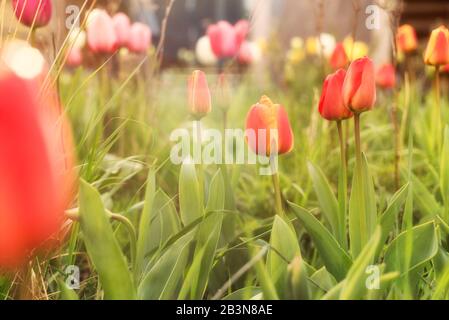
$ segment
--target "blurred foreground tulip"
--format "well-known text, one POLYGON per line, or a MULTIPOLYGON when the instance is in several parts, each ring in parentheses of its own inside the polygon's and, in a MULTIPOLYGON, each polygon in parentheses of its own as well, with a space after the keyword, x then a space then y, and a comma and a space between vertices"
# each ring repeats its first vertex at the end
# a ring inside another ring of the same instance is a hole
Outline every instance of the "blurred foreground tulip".
POLYGON ((384 64, 377 70, 376 75, 376 82, 381 88, 386 89, 391 89, 395 87, 396 83, 396 76, 395 67, 391 64, 384 64))
POLYGON ((284 154, 289 152, 293 149, 294 141, 293 132, 290 125, 287 113, 283 106, 278 104, 274 104, 267 96, 263 96, 258 103, 251 108, 247 116, 246 123, 246 129, 254 134, 253 139, 250 134, 247 139, 249 146, 256 154, 260 155, 269 156, 275 154, 284 154), (273 146, 277 150, 272 150, 273 146))
POLYGON ((247 41, 245 41, 240 48, 239 53, 237 58, 238 58, 239 63, 240 63, 244 65, 250 65, 258 62, 261 58, 261 51, 257 44, 253 42, 247 41))
POLYGON ((152 39, 152 33, 150 28, 145 24, 137 22, 132 25, 131 28, 129 37, 127 45, 128 50, 131 52, 141 54, 139 53, 144 53, 150 48, 152 39))
POLYGON ((249 21, 245 20, 241 20, 237 22, 234 27, 236 35, 236 44, 237 48, 241 48, 240 47, 245 41, 249 33, 250 27, 249 21))
POLYGON ((211 112, 211 96, 206 76, 204 72, 197 70, 193 72, 193 73, 188 80, 188 104, 190 113, 197 119, 201 119, 202 118, 211 112))
POLYGON ((347 72, 343 87, 343 100, 347 108, 358 114, 372 109, 376 100, 376 87, 374 66, 372 60, 367 57, 363 57, 352 62, 347 72))
POLYGON ((321 97, 319 104, 319 111, 322 117, 328 120, 333 121, 337 121, 347 119, 353 116, 352 112, 344 105, 342 94, 342 89, 346 74, 346 70, 341 69, 336 72, 328 76, 325 80, 323 86, 321 97))
POLYGON ((209 36, 202 36, 197 42, 195 50, 196 57, 199 63, 205 66, 211 66, 215 65, 218 61, 217 57, 215 55, 212 50, 210 41, 208 37, 209 36))
POLYGON ((396 37, 396 42, 399 52, 408 53, 412 52, 416 50, 418 46, 418 41, 415 29, 410 25, 409 24, 405 24, 401 26, 398 29, 396 37))
POLYGON ((2 53, 2 62, 0 66, 0 155, 0 228, 0 267, 13 268, 26 261, 35 249, 39 249, 46 240, 58 231, 63 221, 64 211, 72 200, 75 179, 73 170, 74 164, 73 143, 69 126, 61 110, 55 93, 51 90, 38 94, 42 84, 39 80, 42 74, 47 72, 44 60, 38 51, 15 44, 11 47, 7 46, 2 53), (17 60, 25 63, 25 58, 32 61, 33 68, 22 68, 17 60), (18 50, 22 51, 15 54, 7 51, 18 50))
POLYGON ((116 34, 117 40, 117 45, 120 47, 125 47, 127 44, 130 36, 131 24, 129 17, 125 14, 120 12, 120 13, 115 14, 112 19, 113 19, 114 29, 116 34))
POLYGON ((52 14, 52 4, 51 0, 13 0, 12 3, 14 12, 18 20, 25 25, 29 27, 33 27, 37 28, 46 26, 50 21, 52 14))
POLYGON ((433 30, 430 36, 426 51, 424 59, 426 64, 435 66, 439 66, 449 64, 449 30, 445 26, 441 26, 438 28, 433 30))
POLYGON ((342 43, 338 43, 335 48, 330 58, 330 63, 331 67, 335 70, 342 68, 345 68, 349 61, 344 47, 342 43))
POLYGON ((118 42, 117 36, 115 31, 114 24, 113 20, 105 10, 95 9, 89 14, 87 21, 87 40, 89 48, 93 53, 108 54, 112 54, 117 50, 118 42))

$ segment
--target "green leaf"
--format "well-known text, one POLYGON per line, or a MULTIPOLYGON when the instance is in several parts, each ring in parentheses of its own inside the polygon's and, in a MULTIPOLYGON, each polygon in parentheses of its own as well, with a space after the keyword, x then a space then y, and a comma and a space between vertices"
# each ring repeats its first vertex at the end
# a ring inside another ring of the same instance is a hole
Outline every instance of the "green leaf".
POLYGON ((122 299, 136 299, 136 294, 135 287, 124 256, 114 236, 112 227, 107 216, 99 193, 93 187, 81 179, 80 186, 79 204, 80 210, 80 225, 83 233, 85 245, 90 258, 98 273, 101 285, 104 291, 105 298, 109 300, 122 299))
POLYGON ((66 301, 73 300, 79 300, 79 298, 76 292, 72 289, 68 287, 64 281, 60 280, 58 280, 58 283, 60 291, 60 295, 59 299, 62 300, 68 300, 66 301))
POLYGON ((385 254, 386 272, 399 271, 403 275, 417 268, 432 259, 438 253, 438 238, 434 222, 432 221, 412 228, 400 234, 397 238, 393 240, 387 248, 385 254), (411 255, 408 259, 408 253, 411 249, 411 255))
POLYGON ((285 291, 285 285, 287 282, 287 268, 289 264, 294 258, 296 256, 301 254, 298 242, 298 240, 294 231, 288 223, 283 220, 279 215, 275 216, 272 228, 270 240, 270 250, 268 254, 267 261, 268 270, 278 293, 282 295, 285 291))
POLYGON ((203 207, 201 201, 199 185, 194 164, 188 161, 183 163, 181 168, 179 182, 179 201, 180 207, 181 219, 184 225, 188 225, 203 215, 203 207))
POLYGON ((207 212, 213 212, 205 218, 198 228, 198 232, 196 237, 197 243, 195 250, 194 259, 191 267, 182 287, 179 299, 186 299, 190 290, 190 299, 201 299, 205 293, 210 272, 211 271, 217 247, 221 232, 223 217, 223 213, 225 201, 225 189, 223 177, 220 170, 212 178, 209 190, 209 197, 207 207, 207 212))
POLYGON ((251 286, 249 287, 245 287, 237 290, 233 292, 226 296, 223 300, 230 300, 228 301, 237 300, 241 301, 244 300, 250 300, 254 297, 262 294, 262 289, 261 291, 260 287, 251 286))
POLYGON ((342 248, 329 231, 325 228, 321 222, 317 219, 307 210, 297 205, 290 202, 290 204, 295 214, 302 223, 312 238, 317 249, 326 267, 333 275, 337 280, 341 280, 344 278, 352 263, 351 259, 347 252, 342 248))
POLYGON ((324 267, 321 268, 311 275, 310 279, 311 283, 313 283, 315 290, 316 288, 317 293, 321 295, 321 294, 329 291, 338 284, 337 283, 337 282, 333 275, 327 271, 328 270, 324 267))
POLYGON ((144 205, 141 215, 139 225, 136 256, 135 268, 134 272, 137 280, 140 277, 142 268, 143 268, 145 256, 151 246, 149 243, 150 231, 150 225, 153 213, 153 205, 155 194, 156 187, 156 183, 155 172, 150 169, 147 179, 146 184, 146 190, 145 194, 144 205))
POLYGON ((289 265, 288 268, 288 298, 295 300, 310 300, 310 292, 308 275, 306 266, 304 261, 301 255, 297 255, 289 265))
POLYGON ((442 151, 441 155, 440 166, 440 187, 442 196, 444 201, 445 207, 446 219, 449 212, 449 126, 446 125, 444 135, 444 142, 442 151))
POLYGON ((368 164, 365 156, 363 155, 361 169, 356 161, 349 205, 349 233, 351 242, 351 251, 353 258, 357 257, 374 232, 377 220, 377 213, 374 189, 372 178, 370 174, 368 164))
POLYGON ((334 194, 328 181, 323 173, 320 168, 319 168, 310 162, 309 161, 308 166, 309 173, 311 177, 316 195, 318 199, 320 206, 324 214, 324 216, 331 227, 332 233, 343 248, 346 243, 345 237, 346 239, 345 228, 346 222, 344 216, 342 216, 340 211, 338 202, 334 194))
MULTIPOLYGON (((410 174, 411 181, 413 185, 413 190, 414 200, 420 212, 424 217, 433 218, 441 212, 441 208, 434 196, 418 178, 414 174, 410 174)), ((408 173, 403 173, 404 175, 407 174, 408 177, 408 173)))
POLYGON ((140 299, 149 300, 155 300, 172 299, 176 298, 177 289, 186 267, 188 260, 190 244, 193 238, 194 232, 192 231, 183 236, 170 246, 152 266, 150 270, 145 275, 138 289, 138 295, 140 299))
POLYGON ((394 228, 395 223, 399 213, 401 209, 404 204, 408 194, 409 189, 409 185, 407 184, 398 191, 393 196, 386 210, 379 219, 379 223, 381 227, 382 231, 382 237, 381 235, 380 245, 376 254, 376 257, 378 257, 383 245, 387 239, 389 234, 394 228))
POLYGON ((367 291, 366 279, 367 275, 366 272, 368 266, 373 264, 375 254, 379 245, 382 233, 380 227, 378 227, 373 235, 354 262, 347 275, 340 293, 340 299, 345 300, 349 300, 362 299, 365 295, 367 291))

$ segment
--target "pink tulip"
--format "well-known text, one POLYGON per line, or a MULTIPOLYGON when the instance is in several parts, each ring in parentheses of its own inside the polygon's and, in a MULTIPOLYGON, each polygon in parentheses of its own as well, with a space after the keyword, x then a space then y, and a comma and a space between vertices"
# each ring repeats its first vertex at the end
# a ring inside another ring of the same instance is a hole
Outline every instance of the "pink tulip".
POLYGON ((236 42, 238 49, 243 44, 249 33, 250 25, 248 21, 246 20, 241 20, 237 22, 234 27, 236 34, 236 42))
POLYGON ((92 52, 97 53, 102 53, 109 54, 114 53, 118 46, 118 40, 115 32, 113 20, 105 10, 95 9, 89 16, 87 27, 87 38, 88 46, 92 52))
POLYGON ((254 60, 252 48, 250 43, 246 41, 242 43, 242 44, 239 51, 238 58, 239 63, 240 63, 244 65, 248 65, 252 64, 253 60, 254 60))
POLYGON ((222 58, 231 58, 237 55, 241 45, 246 37, 248 31, 248 27, 246 25, 243 21, 238 23, 236 27, 232 26, 229 22, 225 21, 219 21, 217 24, 208 26, 207 34, 211 43, 212 50, 217 57, 222 58))
POLYGON ((52 5, 51 0, 13 0, 12 3, 15 14, 19 21, 25 25, 31 27, 42 27, 46 26, 49 22, 51 18, 52 14, 52 5))
POLYGON ((125 47, 127 44, 130 34, 131 27, 131 23, 129 18, 126 14, 122 13, 117 13, 113 18, 114 27, 117 38, 117 42, 119 47, 125 47))
POLYGON ((81 49, 74 47, 69 51, 66 61, 66 64, 68 67, 75 68, 81 65, 83 61, 83 58, 81 49))
POLYGON ((131 25, 130 36, 127 44, 128 50, 134 53, 144 53, 148 50, 151 45, 152 37, 152 33, 150 28, 146 25, 138 22, 131 25))

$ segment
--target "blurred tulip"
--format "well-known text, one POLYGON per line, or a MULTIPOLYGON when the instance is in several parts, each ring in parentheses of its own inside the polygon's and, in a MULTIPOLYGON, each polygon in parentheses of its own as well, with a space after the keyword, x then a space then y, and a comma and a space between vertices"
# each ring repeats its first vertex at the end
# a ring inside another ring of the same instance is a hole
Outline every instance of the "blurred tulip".
POLYGON ((355 113, 361 113, 372 109, 376 100, 376 87, 374 67, 372 60, 367 57, 363 57, 352 62, 347 72, 343 87, 343 98, 345 106, 355 113))
POLYGON ((376 77, 376 83, 382 88, 387 89, 391 89, 395 87, 396 83, 396 74, 395 67, 391 64, 384 64, 377 70, 376 77))
POLYGON ((249 33, 250 27, 249 21, 245 20, 241 20, 237 22, 234 27, 236 35, 236 47, 239 48, 243 44, 247 37, 249 33))
POLYGON ((289 152, 293 149, 294 141, 293 132, 290 125, 287 113, 283 106, 273 103, 267 96, 263 96, 258 103, 251 108, 247 116, 246 123, 246 129, 249 131, 254 133, 254 139, 252 139, 250 134, 247 138, 248 143, 250 147, 256 154, 261 155, 269 156, 275 153, 281 155, 289 152), (277 148, 276 153, 272 149, 273 145, 277 148), (276 132, 275 136, 272 135, 276 132))
POLYGON ((12 3, 15 14, 17 18, 20 22, 29 27, 35 27, 37 28, 46 26, 50 22, 52 14, 52 4, 51 0, 13 0, 12 3))
POLYGON ((440 72, 443 73, 449 73, 449 64, 447 64, 440 68, 440 72))
POLYGON ((320 56, 322 53, 324 57, 329 58, 333 53, 336 46, 336 40, 334 36, 330 34, 326 33, 322 33, 319 37, 309 37, 306 41, 306 50, 309 55, 315 55, 320 56))
POLYGON ((240 48, 238 56, 238 62, 244 65, 248 65, 256 63, 261 60, 261 51, 257 44, 253 42, 247 41, 245 41, 240 48))
POLYGON ((69 33, 68 38, 68 44, 74 48, 81 49, 86 45, 86 35, 85 31, 79 29, 79 28, 75 28, 69 33))
POLYGON ((331 67, 335 70, 342 68, 345 68, 348 62, 348 58, 343 45, 342 43, 338 43, 335 48, 333 53, 330 59, 330 63, 331 67))
POLYGON ((70 49, 67 55, 66 64, 69 67, 74 68, 78 67, 82 64, 83 60, 82 52, 81 49, 74 47, 71 49, 70 49))
POLYGON ((95 53, 111 54, 115 52, 118 46, 118 42, 114 27, 114 24, 112 19, 106 11, 104 10, 95 9, 89 14, 87 22, 87 39, 88 45, 91 51, 95 53))
POLYGON ((195 118, 200 119, 205 116, 211 112, 211 96, 210 91, 208 85, 206 76, 204 72, 197 70, 196 69, 188 80, 188 104, 190 112, 195 118))
POLYGON ((322 117, 330 121, 335 121, 347 119, 353 116, 352 112, 344 105, 342 94, 342 89, 346 74, 345 69, 341 69, 336 72, 328 76, 327 77, 324 82, 321 97, 319 104, 319 112, 322 117))
POLYGON ((127 46, 129 51, 135 53, 144 53, 150 48, 152 40, 152 33, 150 28, 145 24, 137 22, 132 25, 131 28, 129 40, 127 46))
POLYGON ((117 43, 119 47, 125 47, 127 44, 128 40, 130 36, 131 24, 129 17, 125 14, 120 12, 120 13, 115 14, 113 18, 114 29, 116 34, 117 39, 117 43))
POLYGON ((439 66, 449 64, 449 30, 445 26, 441 26, 438 28, 433 30, 430 37, 425 54, 424 60, 426 64, 435 66, 439 66))
POLYGON ((195 54, 196 52, 196 57, 199 63, 205 66, 212 66, 217 64, 218 60, 212 50, 210 41, 208 37, 209 36, 202 36, 198 41, 196 45, 195 54))
POLYGON ((37 81, 43 73, 48 72, 43 57, 37 58, 40 54, 37 50, 14 44, 4 50, 20 50, 19 56, 21 61, 27 54, 29 60, 39 63, 30 70, 17 67, 17 56, 3 50, 0 69, 0 164, 0 245, 0 267, 13 268, 26 261, 32 251, 41 247, 45 241, 58 231, 63 221, 64 211, 72 200, 75 179, 73 171, 74 163, 73 143, 69 126, 60 107, 55 93, 51 90, 39 94, 42 83, 37 81))
POLYGON ((401 26, 398 29, 396 37, 397 49, 398 47, 399 52, 408 53, 412 52, 416 50, 418 46, 418 41, 415 29, 410 25, 409 24, 405 24, 401 26))
POLYGON ((344 39, 343 44, 344 47, 347 55, 350 61, 353 61, 364 57, 368 55, 369 51, 369 47, 368 46, 365 42, 361 41, 354 41, 352 37, 350 36, 349 36, 344 39))

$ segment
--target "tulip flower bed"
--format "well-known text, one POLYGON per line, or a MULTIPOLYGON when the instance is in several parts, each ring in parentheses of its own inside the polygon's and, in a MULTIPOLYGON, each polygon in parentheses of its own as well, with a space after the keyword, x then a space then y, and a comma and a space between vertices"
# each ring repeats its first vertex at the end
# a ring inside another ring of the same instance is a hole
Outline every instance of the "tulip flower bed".
POLYGON ((432 32, 422 60, 413 26, 405 25, 397 30, 398 61, 376 66, 362 43, 348 40, 333 45, 329 55, 318 51, 327 35, 306 42, 295 37, 282 65, 282 81, 277 81, 265 70, 267 82, 251 70, 237 73, 260 58, 275 65, 276 51, 269 44, 261 45, 248 41, 249 22, 243 20, 234 25, 224 21, 211 25, 197 47, 206 55, 197 59, 213 67, 160 70, 164 42, 153 48, 151 30, 120 13, 112 17, 104 10, 93 9, 78 29, 74 28, 54 60, 43 56, 36 33, 51 19, 51 2, 44 1, 38 8, 32 0, 12 2, 19 21, 31 28, 28 41, 13 39, 2 41, 0 75, 0 299, 302 299, 449 299, 449 106, 445 89, 448 79, 445 70, 449 62, 449 31, 443 26, 432 32), (420 72, 428 64, 429 74, 420 72))

